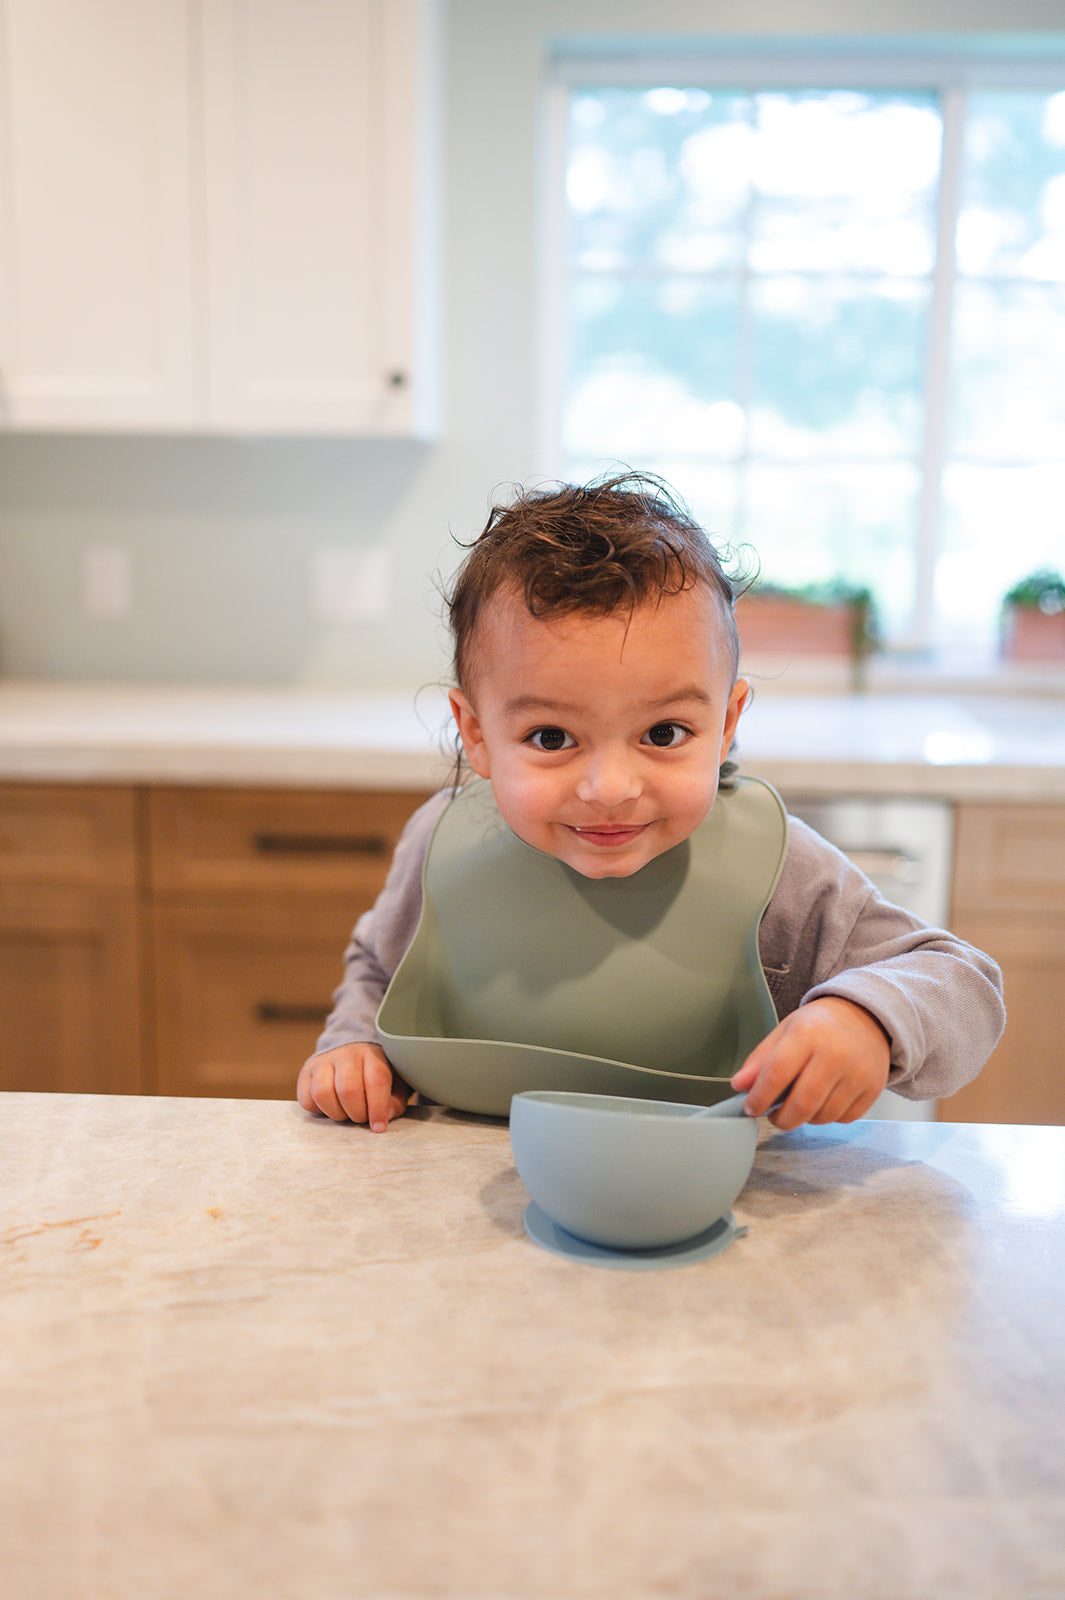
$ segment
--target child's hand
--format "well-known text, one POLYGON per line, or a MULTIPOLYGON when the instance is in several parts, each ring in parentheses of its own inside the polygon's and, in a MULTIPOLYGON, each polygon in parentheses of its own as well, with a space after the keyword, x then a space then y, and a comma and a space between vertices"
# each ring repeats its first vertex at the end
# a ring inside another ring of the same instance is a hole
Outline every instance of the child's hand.
POLYGON ((306 1061, 300 1072, 297 1085, 297 1101, 307 1111, 320 1112, 337 1121, 368 1122, 374 1132, 384 1132, 390 1120, 404 1114, 411 1089, 393 1070, 382 1049, 374 1044, 360 1043, 347 1045, 313 1056, 306 1061))
POLYGON ((839 997, 823 997, 803 1005, 785 1018, 750 1054, 730 1082, 737 1092, 749 1091, 745 1109, 754 1116, 762 1115, 787 1090, 787 1102, 768 1118, 776 1127, 789 1131, 808 1121, 817 1124, 854 1121, 869 1109, 886 1086, 890 1065, 890 1046, 886 1034, 872 1015, 859 1005, 839 997))

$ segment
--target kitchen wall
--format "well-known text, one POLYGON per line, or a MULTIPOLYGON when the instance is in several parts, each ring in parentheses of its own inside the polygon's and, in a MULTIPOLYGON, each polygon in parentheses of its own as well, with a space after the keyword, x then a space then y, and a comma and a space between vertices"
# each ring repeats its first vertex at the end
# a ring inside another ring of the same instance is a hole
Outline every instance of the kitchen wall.
POLYGON ((537 137, 543 64, 552 39, 577 36, 747 34, 955 35, 1002 31, 1065 32, 1062 0, 746 0, 744 6, 713 0, 442 0, 442 429, 435 442, 0 435, 0 670, 10 676, 412 688, 447 671, 434 573, 450 571, 457 555, 451 538, 475 534, 497 487, 551 474, 553 463, 537 428, 539 359, 545 336, 539 321, 537 269, 539 246, 537 137), (398 577, 387 623, 322 625, 309 615, 310 551, 319 546, 373 546, 385 542, 398 577), (83 552, 96 544, 123 546, 129 555, 133 605, 125 619, 89 619, 82 613, 83 552))

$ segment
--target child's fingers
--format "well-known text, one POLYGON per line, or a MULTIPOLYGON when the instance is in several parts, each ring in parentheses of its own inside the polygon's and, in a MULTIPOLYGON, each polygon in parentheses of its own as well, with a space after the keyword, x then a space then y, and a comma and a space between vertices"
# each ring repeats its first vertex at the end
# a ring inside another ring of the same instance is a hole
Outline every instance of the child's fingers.
POLYGON ((755 1100, 750 1115, 767 1115, 770 1123, 782 1131, 791 1131, 809 1121, 817 1120, 825 1102, 825 1089, 809 1065, 802 1067, 792 1064, 775 1067, 771 1075, 763 1075, 748 1098, 748 1107, 755 1100))
POLYGON ((869 1109, 886 1083, 890 1065, 890 1045, 880 1024, 864 1009, 840 998, 826 997, 807 1004, 788 1016, 751 1053, 732 1080, 737 1092, 747 1092, 746 1110, 755 1117, 768 1113, 773 1126, 788 1132, 807 1122, 820 1123, 852 1121, 869 1109), (784 1104, 770 1113, 774 1101, 787 1092, 784 1104))
POLYGON ((410 1093, 406 1084, 396 1076, 380 1048, 372 1045, 343 1046, 310 1058, 302 1068, 297 1081, 297 1099, 305 1110, 319 1112, 336 1121, 368 1122, 379 1132, 393 1117, 402 1114, 410 1093))
POLYGON ((301 1106, 306 1110, 323 1114, 338 1122, 348 1120, 348 1114, 341 1102, 336 1090, 334 1063, 330 1055, 318 1055, 309 1059, 302 1068, 297 1083, 297 1098, 301 1106))
MULTIPOLYGON (((333 1080, 322 1085, 327 1098, 331 1091, 344 1117, 356 1123, 382 1122, 387 1126, 387 1097, 391 1084, 391 1070, 381 1052, 365 1046, 357 1049, 339 1049, 331 1059, 333 1080), (382 1084, 386 1109, 381 1110, 382 1084)), ((328 1116, 333 1114, 320 1097, 319 1103, 328 1116)))
POLYGON ((384 1132, 394 1112, 393 1105, 393 1074, 390 1064, 384 1059, 372 1058, 366 1062, 363 1079, 366 1111, 366 1120, 374 1132, 384 1132))
POLYGON ((745 1111, 755 1117, 766 1114, 775 1101, 791 1088, 808 1060, 808 1049, 799 1036, 789 1030, 786 1021, 777 1026, 749 1055, 731 1080, 732 1087, 738 1092, 748 1091, 745 1111))
POLYGON ((301 1108, 309 1112, 315 1112, 318 1108, 314 1099, 312 1086, 314 1065, 313 1056, 303 1064, 298 1076, 296 1094, 297 1100, 301 1108))
POLYGON ((886 1085, 878 1080, 870 1083, 866 1078, 859 1082, 844 1079, 836 1084, 832 1092, 826 1099, 818 1115, 809 1119, 819 1123, 835 1122, 848 1123, 866 1114, 873 1106, 886 1085))
POLYGON ((771 1124, 782 1131, 791 1131, 807 1123, 821 1124, 852 1119, 852 1107, 861 1096, 859 1083, 829 1055, 822 1055, 797 1033, 791 1033, 749 1094, 748 1104, 754 1100, 759 1108, 751 1113, 759 1116, 765 1111, 771 1124), (770 1109, 778 1095, 784 1096, 783 1103, 775 1111, 770 1109))
POLYGON ((733 1075, 730 1081, 731 1087, 737 1092, 743 1092, 749 1089, 756 1080, 764 1054, 763 1046, 761 1045, 748 1056, 740 1067, 733 1075))
POLYGON ((383 1132, 394 1118, 403 1114, 411 1091, 404 1081, 395 1073, 381 1050, 371 1047, 363 1060, 362 1085, 366 1115, 357 1119, 367 1121, 374 1132, 383 1132))
MULTIPOLYGON (((818 1055, 815 1042, 803 1028, 788 1027, 784 1023, 763 1043, 753 1079, 749 1084, 745 1111, 755 1117, 766 1115, 771 1124, 782 1131, 791 1131, 805 1123, 841 1120, 851 1103, 854 1094, 843 1089, 834 1062, 818 1055), (779 1099, 784 1102, 772 1109, 779 1099)), ((740 1074, 745 1074, 752 1061, 749 1057, 740 1074)))

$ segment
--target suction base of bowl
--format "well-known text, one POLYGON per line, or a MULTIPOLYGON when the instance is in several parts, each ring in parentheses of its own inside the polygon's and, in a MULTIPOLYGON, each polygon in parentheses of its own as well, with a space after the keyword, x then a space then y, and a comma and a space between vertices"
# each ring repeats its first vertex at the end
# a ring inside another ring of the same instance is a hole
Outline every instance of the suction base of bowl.
POLYGON ((603 1246, 581 1239, 554 1223, 534 1202, 530 1202, 524 1214, 526 1232, 540 1246, 575 1261, 608 1267, 633 1270, 652 1270, 694 1263, 718 1254, 749 1230, 737 1226, 731 1212, 727 1211, 709 1228, 691 1238, 669 1246, 631 1250, 603 1246))

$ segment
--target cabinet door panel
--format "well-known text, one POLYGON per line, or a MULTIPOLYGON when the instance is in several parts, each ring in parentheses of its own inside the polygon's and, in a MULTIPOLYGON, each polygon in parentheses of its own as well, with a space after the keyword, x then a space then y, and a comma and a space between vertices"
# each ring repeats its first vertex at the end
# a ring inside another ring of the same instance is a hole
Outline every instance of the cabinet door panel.
POLYGON ((341 974, 341 956, 353 923, 365 904, 347 897, 298 896, 211 902, 205 898, 155 909, 156 1027, 160 1094, 293 1099, 299 1067, 315 1046, 341 974))
POLYGON ((0 277, 0 376, 4 408, 16 426, 138 429, 190 422, 194 402, 187 6, 177 0, 0 0, 0 26, 5 22, 7 115, 0 125, 0 211, 5 228, 0 277))
POLYGON ((407 432, 412 424, 413 213, 416 166, 423 154, 411 132, 421 120, 418 17, 423 8, 405 0, 205 0, 203 37, 209 317, 211 353, 211 420, 215 426, 323 431, 407 432), (400 73, 405 93, 395 93, 400 73))
POLYGON ((28 784, 0 786, 0 884, 51 884, 133 888, 136 880, 136 795, 132 789, 28 784))
POLYGON ((4 888, 0 890, 0 1089, 45 1092, 143 1093, 141 1010, 134 903, 132 898, 68 889, 4 888))
POLYGON ((1059 911, 1065 902, 1065 811, 1062 807, 1021 805, 1007 806, 970 804, 959 807, 954 899, 957 910, 1002 910, 1014 913, 1059 911))
POLYGON ((1060 1068, 1062 1040, 1065 1035, 1065 976, 1062 965, 1062 951, 1065 947, 1065 918, 1030 918, 1023 922, 1002 915, 960 916, 955 924, 957 933, 991 955, 1002 967, 1008 1023, 1003 1039, 977 1078, 957 1094, 940 1102, 938 1116, 942 1121, 960 1121, 1045 1124, 1065 1124, 1065 1077, 1060 1068))

